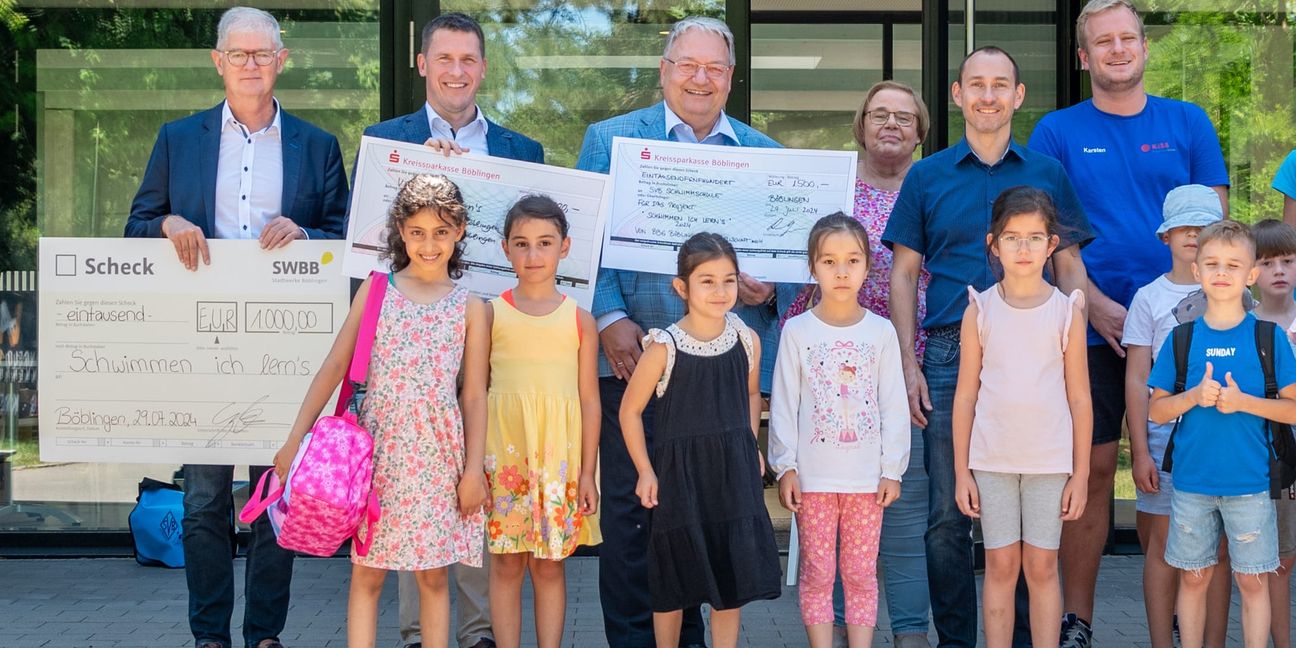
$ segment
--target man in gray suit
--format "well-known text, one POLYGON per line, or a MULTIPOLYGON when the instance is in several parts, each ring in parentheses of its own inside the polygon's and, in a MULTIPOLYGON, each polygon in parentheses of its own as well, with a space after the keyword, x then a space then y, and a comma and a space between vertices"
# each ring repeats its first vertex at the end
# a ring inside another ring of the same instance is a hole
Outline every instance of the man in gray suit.
MULTIPOLYGON (((603 414, 600 445, 601 503, 600 596, 608 644, 614 648, 647 648, 655 645, 647 581, 647 514, 634 492, 638 476, 625 448, 618 417, 625 386, 642 352, 640 341, 648 328, 664 328, 684 316, 683 304, 670 287, 671 276, 602 268, 599 273, 592 312, 599 322, 601 354, 599 359, 600 391, 603 414)), ((659 69, 664 102, 588 126, 577 169, 609 173, 611 143, 614 136, 728 146, 779 147, 778 143, 723 112, 729 94, 735 57, 732 32, 722 21, 692 16, 676 23, 668 36, 659 69)), ((761 391, 768 393, 777 346, 777 317, 774 287, 743 274, 739 286, 740 305, 734 310, 762 337, 761 391)), ((698 608, 686 609, 679 644, 683 646, 705 646, 704 629, 698 608)), ((651 404, 643 420, 650 449, 653 433, 651 404)))

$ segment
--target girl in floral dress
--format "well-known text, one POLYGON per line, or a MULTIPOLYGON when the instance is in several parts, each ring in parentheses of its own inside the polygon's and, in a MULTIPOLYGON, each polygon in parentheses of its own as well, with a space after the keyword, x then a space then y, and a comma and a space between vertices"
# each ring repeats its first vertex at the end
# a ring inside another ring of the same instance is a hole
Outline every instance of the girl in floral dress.
POLYGON ((597 545, 601 540, 596 517, 599 494, 595 482, 600 420, 597 367, 597 328, 593 316, 557 290, 555 280, 561 261, 569 251, 568 223, 561 208, 547 196, 525 196, 506 213, 502 246, 518 277, 518 285, 489 303, 491 342, 486 461, 492 505, 488 524, 490 560, 490 602, 494 639, 501 648, 517 648, 521 635, 521 589, 524 576, 529 570, 534 590, 536 634, 539 648, 558 648, 562 638, 566 598, 563 560, 579 545, 597 545))
MULTIPOLYGON (((449 641, 449 598, 446 566, 457 562, 481 566, 484 522, 481 511, 487 495, 483 466, 490 327, 486 305, 452 281, 462 275, 463 240, 468 215, 458 188, 442 175, 414 176, 401 188, 389 212, 386 256, 393 266, 375 335, 366 396, 361 407, 360 424, 375 436, 373 488, 383 508, 367 556, 357 556, 353 550, 347 632, 350 648, 372 648, 375 644, 379 596, 388 570, 414 571, 420 595, 420 620, 424 646, 444 648, 449 641), (462 370, 463 392, 456 398, 456 378, 462 370)), ((361 286, 335 344, 312 383, 288 440, 275 458, 275 471, 285 475, 302 439, 345 374, 350 362, 369 286, 368 280, 361 286)))

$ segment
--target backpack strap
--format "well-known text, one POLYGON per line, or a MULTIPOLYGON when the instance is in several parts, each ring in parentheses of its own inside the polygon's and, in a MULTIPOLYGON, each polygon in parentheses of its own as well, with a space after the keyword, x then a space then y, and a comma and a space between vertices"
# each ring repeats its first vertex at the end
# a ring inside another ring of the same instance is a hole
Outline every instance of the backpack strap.
POLYGON ((373 344, 384 298, 389 284, 388 274, 375 271, 370 273, 370 283, 352 358, 346 379, 342 381, 341 391, 334 414, 340 416, 347 412, 349 406, 354 405, 358 412, 357 394, 363 397, 363 386, 366 382, 370 363, 373 344))
POLYGON ((1276 326, 1273 322, 1256 319, 1255 328, 1255 339, 1258 357, 1264 374, 1265 386, 1265 398, 1274 399, 1278 397, 1278 389, 1273 355, 1276 335, 1276 326))
MULTIPOLYGON (((1174 394, 1185 392, 1188 360, 1194 328, 1194 321, 1189 321, 1177 325, 1172 332, 1172 348, 1175 371, 1174 394)), ((1165 472, 1171 472, 1173 464, 1172 460, 1174 444, 1174 439, 1183 416, 1175 421, 1168 439, 1162 462, 1161 470, 1165 472)))
MULTIPOLYGON (((1257 353, 1265 381, 1265 399, 1278 399, 1278 388, 1275 367, 1274 355, 1276 332, 1276 323, 1257 319, 1255 327, 1255 338, 1257 353)), ((1276 436, 1279 432, 1276 422, 1266 419, 1265 424, 1267 447, 1270 460, 1270 497, 1277 500, 1286 488, 1282 483, 1281 477, 1282 465, 1275 443, 1276 436)))

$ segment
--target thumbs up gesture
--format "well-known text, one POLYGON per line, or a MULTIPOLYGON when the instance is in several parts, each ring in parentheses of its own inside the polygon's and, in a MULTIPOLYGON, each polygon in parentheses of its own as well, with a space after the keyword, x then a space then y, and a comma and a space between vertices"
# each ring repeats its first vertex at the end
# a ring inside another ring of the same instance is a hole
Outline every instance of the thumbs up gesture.
POLYGON ((1225 414, 1237 412, 1242 408, 1242 402, 1245 396, 1231 376, 1231 372, 1225 373, 1225 383, 1223 387, 1218 389, 1218 396, 1216 402, 1216 407, 1220 412, 1225 414))
MULTIPOLYGON (((1221 384, 1212 377, 1213 368, 1212 363, 1208 361, 1206 364, 1205 372, 1202 380, 1195 389, 1197 404, 1203 407, 1213 407, 1217 405, 1222 391, 1221 384)), ((1228 377, 1231 382, 1231 372, 1228 377)))

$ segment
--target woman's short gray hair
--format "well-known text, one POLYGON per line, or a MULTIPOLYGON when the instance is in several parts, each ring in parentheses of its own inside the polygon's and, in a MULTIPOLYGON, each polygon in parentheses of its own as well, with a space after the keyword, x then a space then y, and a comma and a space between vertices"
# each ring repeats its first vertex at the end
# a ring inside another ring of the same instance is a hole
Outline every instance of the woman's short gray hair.
POLYGON ((683 34, 692 30, 699 30, 720 36, 725 40, 728 52, 728 63, 731 67, 736 63, 734 35, 730 29, 723 21, 708 17, 693 16, 682 19, 674 24, 666 40, 663 54, 663 58, 669 58, 676 39, 683 34))
POLYGON ((216 49, 223 51, 227 45, 230 33, 262 32, 271 38, 275 49, 282 49, 283 45, 279 22, 269 13, 257 8, 237 6, 230 9, 223 13, 218 25, 216 49))

